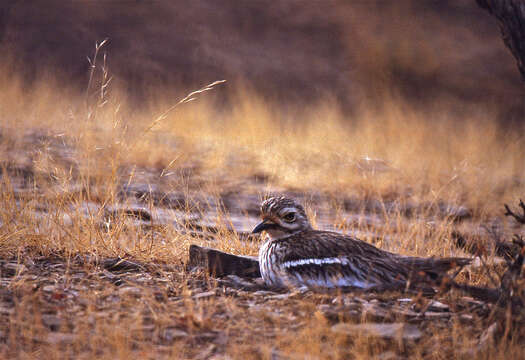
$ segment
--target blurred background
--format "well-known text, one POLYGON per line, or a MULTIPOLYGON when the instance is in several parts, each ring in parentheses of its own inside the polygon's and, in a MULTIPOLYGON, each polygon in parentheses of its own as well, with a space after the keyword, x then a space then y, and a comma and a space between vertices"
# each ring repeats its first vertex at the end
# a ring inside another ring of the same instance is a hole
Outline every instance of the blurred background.
POLYGON ((363 106, 380 105, 387 99, 400 99, 413 107, 425 109, 443 106, 458 112, 490 107, 500 122, 522 121, 525 108, 524 91, 514 59, 504 45, 495 19, 477 6, 474 0, 318 1, 289 0, 261 1, 208 0, 178 1, 141 1, 49 0, 37 1, 3 0, 0 6, 0 35, 4 66, 29 84, 49 75, 79 92, 86 87, 89 64, 86 57, 93 54, 95 42, 110 38, 105 50, 115 86, 137 107, 153 96, 175 97, 215 80, 228 79, 228 85, 218 100, 227 104, 227 92, 246 89, 281 107, 325 100, 336 102, 346 111, 351 112, 363 106))

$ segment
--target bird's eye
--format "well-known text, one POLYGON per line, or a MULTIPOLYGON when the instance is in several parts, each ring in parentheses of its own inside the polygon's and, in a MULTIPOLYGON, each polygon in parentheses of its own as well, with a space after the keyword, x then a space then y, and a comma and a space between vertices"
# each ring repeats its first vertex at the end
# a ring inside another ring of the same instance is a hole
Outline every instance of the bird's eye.
POLYGON ((294 221, 296 217, 295 213, 291 212, 292 213, 287 213, 287 214, 283 216, 283 219, 287 222, 292 222, 294 221))

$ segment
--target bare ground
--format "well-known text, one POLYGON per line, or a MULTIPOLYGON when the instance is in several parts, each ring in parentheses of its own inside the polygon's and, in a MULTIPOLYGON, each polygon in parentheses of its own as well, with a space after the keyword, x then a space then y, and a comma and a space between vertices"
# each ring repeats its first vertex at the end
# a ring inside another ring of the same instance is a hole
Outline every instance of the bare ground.
MULTIPOLYGON (((390 250, 411 253, 423 244, 442 239, 449 255, 464 255, 463 250, 455 248, 458 232, 464 240, 485 246, 488 264, 475 263, 460 275, 460 281, 478 285, 491 284, 486 271, 501 273, 504 261, 493 255, 494 233, 505 239, 520 229, 506 226, 501 215, 482 219, 484 224, 491 224, 492 232, 480 226, 480 217, 474 209, 444 201, 418 202, 402 197, 360 197, 271 185, 271 174, 258 173, 213 187, 216 191, 206 192, 206 174, 198 165, 177 167, 173 171, 186 180, 186 189, 175 191, 155 167, 119 167, 120 174, 135 172, 136 176, 116 176, 114 182, 84 181, 76 146, 65 135, 51 136, 38 129, 25 135, 13 147, 5 146, 2 166, 0 236, 2 247, 0 262, 0 355, 6 358, 118 358, 143 356, 147 358, 270 358, 274 359, 375 357, 385 359, 410 358, 454 358, 502 356, 523 357, 519 326, 505 320, 505 308, 443 288, 433 298, 414 292, 352 292, 348 293, 280 292, 266 288, 260 279, 243 279, 233 275, 217 279, 196 268, 187 267, 189 244, 204 245, 239 254, 256 255, 260 240, 248 233, 257 220, 262 185, 267 193, 284 192, 307 203, 318 227, 351 233, 390 250), (53 164, 69 170, 67 182, 60 182, 60 172, 47 172, 35 158, 44 147, 53 164), (414 235, 418 238, 412 246, 405 239, 414 235), (425 231, 411 232, 412 227, 422 226, 425 231)), ((388 171, 384 162, 355 162, 356 169, 372 174, 388 171)), ((2 140, 9 145, 8 133, 2 140)))

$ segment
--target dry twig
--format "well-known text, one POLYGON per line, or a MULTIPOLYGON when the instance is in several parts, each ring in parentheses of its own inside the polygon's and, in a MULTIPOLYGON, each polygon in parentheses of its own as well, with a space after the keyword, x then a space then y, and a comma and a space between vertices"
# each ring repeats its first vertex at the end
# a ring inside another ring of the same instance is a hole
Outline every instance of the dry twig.
POLYGON ((520 198, 519 207, 521 208, 522 214, 520 215, 513 212, 507 204, 504 204, 506 211, 504 215, 513 217, 517 222, 521 224, 525 224, 525 204, 520 198))

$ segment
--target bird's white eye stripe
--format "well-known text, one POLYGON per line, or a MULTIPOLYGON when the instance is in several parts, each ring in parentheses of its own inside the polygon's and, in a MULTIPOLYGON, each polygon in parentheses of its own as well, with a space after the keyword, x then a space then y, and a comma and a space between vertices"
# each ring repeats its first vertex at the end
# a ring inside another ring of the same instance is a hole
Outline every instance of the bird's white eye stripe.
POLYGON ((284 262, 281 266, 285 268, 290 268, 298 266, 307 265, 314 264, 312 265, 334 264, 349 265, 349 260, 342 258, 311 258, 307 259, 303 259, 284 262))

